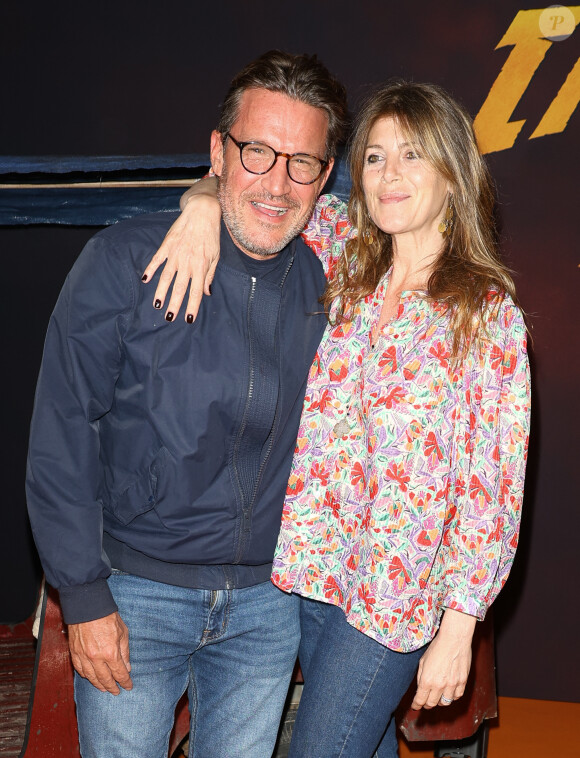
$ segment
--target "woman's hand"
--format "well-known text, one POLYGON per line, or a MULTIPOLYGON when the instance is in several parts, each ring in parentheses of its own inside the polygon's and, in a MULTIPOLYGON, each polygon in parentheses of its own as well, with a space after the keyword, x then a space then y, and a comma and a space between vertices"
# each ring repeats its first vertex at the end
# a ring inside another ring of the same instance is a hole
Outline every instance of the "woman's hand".
POLYGON ((472 639, 477 618, 447 608, 443 616, 439 631, 420 660, 417 677, 417 690, 411 707, 416 710, 434 707, 438 705, 449 705, 463 695, 470 670, 472 653, 471 649, 472 639))
POLYGON ((154 297, 154 307, 161 309, 170 286, 173 280, 173 287, 165 318, 170 322, 179 310, 189 286, 189 297, 185 315, 187 323, 193 323, 197 315, 203 294, 210 295, 210 287, 219 258, 219 244, 221 211, 216 197, 217 187, 216 179, 209 177, 198 181, 182 198, 182 213, 174 223, 167 234, 161 246, 148 265, 143 275, 143 282, 148 282, 161 264, 166 263, 160 277, 154 297))

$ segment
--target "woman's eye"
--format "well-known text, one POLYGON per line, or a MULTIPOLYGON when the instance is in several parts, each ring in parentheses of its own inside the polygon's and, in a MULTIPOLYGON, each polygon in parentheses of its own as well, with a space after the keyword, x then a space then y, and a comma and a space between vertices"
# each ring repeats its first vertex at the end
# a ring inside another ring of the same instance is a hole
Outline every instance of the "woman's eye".
POLYGON ((408 151, 406 155, 407 159, 412 160, 416 160, 420 158, 419 154, 415 151, 408 151))
POLYGON ((366 158, 366 163, 369 164, 375 164, 381 161, 381 156, 377 154, 368 154, 366 158))

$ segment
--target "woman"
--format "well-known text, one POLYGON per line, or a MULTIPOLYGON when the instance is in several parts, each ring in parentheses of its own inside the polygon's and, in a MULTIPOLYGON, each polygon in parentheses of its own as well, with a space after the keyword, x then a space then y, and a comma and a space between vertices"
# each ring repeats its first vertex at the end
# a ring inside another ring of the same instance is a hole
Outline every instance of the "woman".
POLYGON ((525 324, 516 303, 514 283, 495 252, 492 185, 476 144, 470 118, 445 92, 435 86, 401 82, 387 85, 369 100, 357 120, 350 155, 352 189, 347 218, 342 203, 323 197, 304 236, 325 265, 329 281, 323 300, 330 321, 311 370, 272 577, 280 588, 303 596, 300 658, 306 683, 289 754, 294 758, 310 756, 397 756, 393 713, 419 666, 414 708, 448 705, 463 694, 470 665, 472 632, 507 579, 517 542, 529 424, 529 389, 525 324))

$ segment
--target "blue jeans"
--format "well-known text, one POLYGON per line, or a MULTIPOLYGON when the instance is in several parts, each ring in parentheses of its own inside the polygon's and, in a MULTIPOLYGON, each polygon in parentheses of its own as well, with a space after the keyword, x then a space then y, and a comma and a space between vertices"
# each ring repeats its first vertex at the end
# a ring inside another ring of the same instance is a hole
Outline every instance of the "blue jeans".
POLYGON ((210 591, 176 587, 114 571, 109 583, 121 616, 128 627, 133 689, 115 696, 98 691, 87 680, 75 674, 75 692, 82 758, 166 758, 176 703, 188 688, 191 717, 189 758, 268 758, 272 754, 296 656, 300 637, 298 598, 282 592, 269 582, 243 589, 210 591))
POLYGON ((406 654, 394 652, 349 625, 342 610, 330 604, 300 598, 300 613, 302 633, 299 656, 305 682, 292 737, 289 758, 381 758, 397 758, 398 752, 394 712, 410 684, 425 648, 406 654))

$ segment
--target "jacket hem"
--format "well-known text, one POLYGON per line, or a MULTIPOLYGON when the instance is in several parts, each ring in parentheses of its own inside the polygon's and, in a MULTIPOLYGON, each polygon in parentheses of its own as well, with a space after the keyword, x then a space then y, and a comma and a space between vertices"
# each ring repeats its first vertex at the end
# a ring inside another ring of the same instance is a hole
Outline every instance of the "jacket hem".
POLYGON ((103 539, 103 547, 113 567, 121 571, 150 580, 181 587, 210 590, 239 589, 256 585, 268 581, 271 575, 272 563, 256 565, 226 564, 194 564, 172 563, 148 556, 132 548, 105 532, 103 539))

